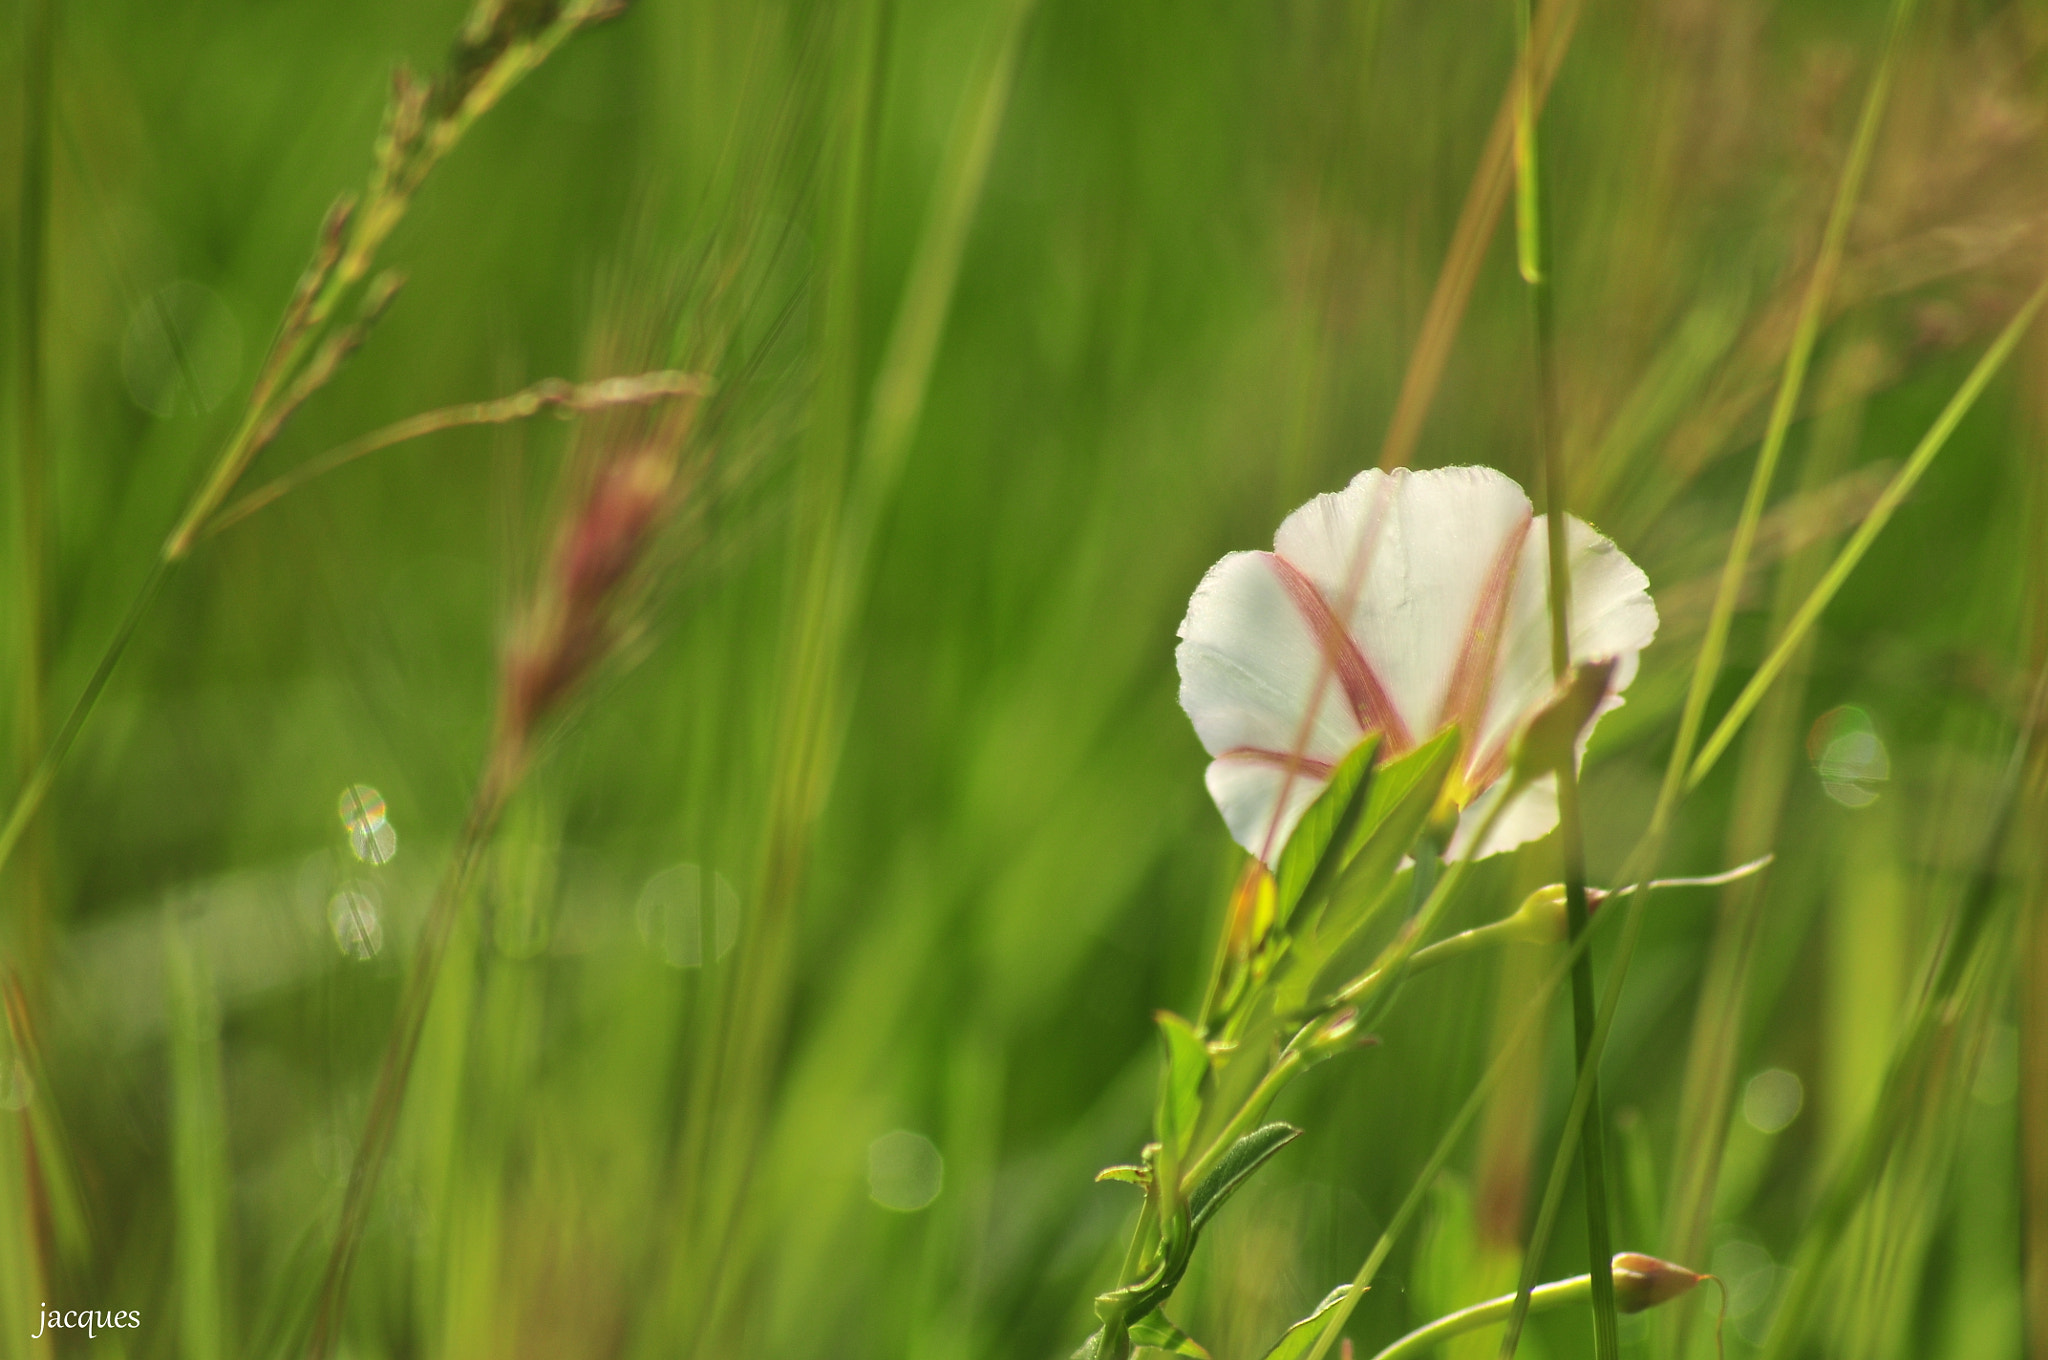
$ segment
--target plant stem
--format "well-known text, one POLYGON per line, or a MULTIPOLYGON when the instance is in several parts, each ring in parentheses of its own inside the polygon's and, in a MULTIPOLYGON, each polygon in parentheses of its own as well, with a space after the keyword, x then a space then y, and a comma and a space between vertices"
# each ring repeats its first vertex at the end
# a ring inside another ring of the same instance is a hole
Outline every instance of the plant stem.
POLYGON ((1902 467, 1891 480, 1793 618, 1763 664, 1758 668, 1700 751, 1684 780, 1687 791, 1703 780, 1767 690, 1789 664, 1800 643, 1941 450, 2027 330, 2048 297, 2048 280, 2044 280, 1986 351, 1902 467))
MULTIPOLYGON (((1660 1248, 1678 1260, 1700 1259, 1706 1253, 1742 1046, 1744 1014, 1752 973, 1768 919, 1765 883, 1758 882, 1723 892, 1701 980, 1688 1047, 1660 1248)), ((1795 770, 1800 766, 1800 733, 1812 639, 1810 634, 1784 679, 1757 712, 1757 724, 1746 737, 1734 786, 1733 811, 1724 844, 1731 858, 1762 854, 1775 841, 1795 770)), ((1814 494, 1840 476, 1857 443, 1864 417, 1857 386, 1869 367, 1869 349, 1852 343, 1838 348, 1820 396, 1824 408, 1809 439, 1799 474, 1799 493, 1814 494)), ((1767 635, 1779 633, 1823 571, 1830 544, 1821 539, 1792 554, 1777 575, 1767 635)), ((1696 1315, 1696 1301, 1686 1297, 1659 1318, 1664 1353, 1684 1355, 1684 1339, 1696 1315)))
POLYGON ((1516 128, 1525 109, 1540 107, 1573 36, 1583 0, 1555 0, 1542 11, 1532 42, 1526 45, 1503 96, 1463 201, 1379 454, 1378 466, 1385 470, 1409 464, 1425 417, 1442 378, 1456 335, 1509 191, 1516 128))
POLYGON ((1900 38, 1913 0, 1894 0, 1882 54, 1866 95, 1845 165, 1824 227, 1819 252, 1802 301, 1776 395, 1720 580, 1709 622, 1685 700, 1674 755, 1660 792, 1659 808, 1669 813, 1685 763, 1679 753, 1690 751, 1699 733, 1707 704, 1720 671, 1728 635, 1773 477, 1801 396, 1809 363, 1840 269, 1849 222, 1853 216, 1887 101, 1900 38))
POLYGON ((366 1226, 371 1201, 393 1141, 409 1075, 420 1044, 442 960, 457 917, 492 833, 520 776, 524 761, 517 743, 497 742, 473 799, 452 860, 430 906, 379 1069, 362 1138, 353 1159, 335 1237, 321 1281, 307 1360, 328 1360, 338 1344, 354 1257, 366 1226))
MULTIPOLYGON (((14 594, 18 621, 14 737, 20 775, 29 777, 44 741, 49 543, 48 463, 44 378, 50 201, 54 17, 52 0, 29 0, 24 7, 24 44, 17 324, 15 491, 18 504, 14 594)), ((15 948, 30 965, 24 972, 38 977, 47 906, 40 855, 32 855, 21 871, 20 896, 23 906, 15 948)))
POLYGON ((1181 1189, 1183 1196, 1189 1193, 1237 1140, 1254 1127, 1286 1084, 1303 1066, 1304 1056, 1300 1050, 1290 1045, 1262 1077, 1240 1107, 1203 1153, 1181 1176, 1181 1189))
MULTIPOLYGON (((1338 1306, 1338 1312, 1305 1360, 1325 1360, 1360 1297, 1373 1281, 1395 1243, 1418 1212, 1440 1172, 1497 1085, 1517 1061, 1527 1061, 1522 1052, 1526 1037, 1548 1009, 1552 996, 1586 950, 1591 934, 1571 945, 1532 992, 1507 1039, 1440 1138, 1437 1145, 1356 1274, 1349 1294, 1338 1306)), ((1594 929, 1608 917, 1604 914, 1595 921, 1594 929)))
MULTIPOLYGON (((1834 196, 1815 269, 1808 284, 1767 429, 1719 587, 1706 638, 1697 657, 1678 731, 1648 829, 1629 858, 1623 877, 1649 878, 1660 861, 1675 808, 1695 782, 1686 778, 1705 706, 1719 673, 1728 630, 1773 472, 1798 402, 1807 367, 1838 271, 1843 245, 1889 91, 1890 75, 1912 0, 1895 0, 1882 57, 1867 95, 1841 181, 1834 196)), ((1610 983, 1586 1053, 1596 1065, 1640 929, 1644 898, 1640 888, 1630 895, 1626 909, 1628 922, 1612 963, 1610 983)), ((1548 1242, 1550 1215, 1541 1211, 1530 1238, 1523 1278, 1526 1286, 1533 1283, 1533 1267, 1548 1242)), ((1583 1062, 1573 1103, 1574 1116, 1594 1106, 1596 1071, 1583 1062)), ((1544 1192, 1546 1209, 1560 1196, 1567 1165, 1561 1157, 1544 1192)), ((1509 1355, 1519 1334, 1520 1316, 1511 1317, 1501 1353, 1509 1355)), ((1724 719, 1722 726, 1732 738, 1735 725, 1724 719)), ((1694 768, 1702 775, 1711 762, 1694 768)))
POLYGON ((334 312, 368 274, 376 253, 404 215, 419 184, 476 119, 574 32, 615 12, 593 1, 564 7, 545 28, 496 52, 473 78, 460 105, 432 127, 398 183, 386 173, 393 168, 381 160, 359 213, 331 212, 236 427, 159 551, 158 558, 58 733, 21 786, 0 833, 0 870, 4 867, 39 810, 56 773, 171 566, 183 560, 259 452, 276 436, 290 413, 323 384, 364 335, 397 283, 383 288, 375 278, 360 292, 365 308, 355 321, 330 327, 334 312))
MULTIPOLYGON (((1551 658, 1554 681, 1562 682, 1570 671, 1570 574, 1567 538, 1567 493, 1561 437, 1560 397, 1556 353, 1551 250, 1538 116, 1530 84, 1525 75, 1517 130, 1519 268, 1528 287, 1537 369, 1536 431, 1545 509, 1551 658)), ((1618 1360, 1619 1346, 1612 1278, 1606 1267, 1612 1256, 1603 1128, 1598 1091, 1594 985, 1590 952, 1581 952, 1573 965, 1572 986, 1575 1056, 1589 1111, 1579 1134, 1584 1185, 1596 1360, 1618 1360)), ((1569 752, 1555 770, 1569 938, 1575 944, 1584 938, 1588 920, 1582 817, 1574 761, 1569 752)), ((1526 72, 1532 18, 1530 0, 1516 0, 1518 40, 1526 72)), ((1524 1272, 1525 1288, 1538 1258, 1532 1251, 1524 1272)), ((1516 1315, 1525 1314, 1530 1304, 1517 1302, 1516 1315)), ((1513 1328, 1503 1354, 1512 1354, 1513 1328)))
MULTIPOLYGON (((1430 1354, 1435 1347, 1464 1334, 1505 1321, 1517 1304, 1518 1294, 1510 1293, 1443 1316, 1404 1336, 1376 1354, 1372 1360, 1417 1360, 1430 1354)), ((1529 1291, 1527 1311, 1534 1314, 1588 1301, 1592 1296, 1593 1274, 1585 1274, 1537 1286, 1529 1291)), ((1608 1289, 1613 1289, 1612 1273, 1608 1274, 1608 1289)))
POLYGON ((302 463, 293 470, 240 497, 202 525, 197 537, 211 537, 313 480, 365 456, 413 439, 457 428, 510 423, 552 410, 567 414, 586 414, 674 399, 701 397, 710 390, 710 381, 702 375, 670 371, 658 371, 629 376, 617 376, 575 385, 551 378, 496 400, 453 405, 418 414, 379 428, 302 463))
POLYGON ((58 732, 21 787, 4 827, 0 827, 0 867, 4 867, 44 800, 59 768, 171 569, 172 562, 159 558, 153 565, 58 732))
POLYGON ((1895 1136, 1927 1096, 1926 1086, 1954 1038, 1962 1016, 1962 993, 1997 900, 2006 852, 2025 799, 2028 767, 2035 758, 2048 710, 2048 668, 2038 677, 1993 805, 1991 825, 1965 891, 1945 929, 1941 956, 1891 1052, 1878 1096, 1845 1155, 1826 1182, 1791 1265, 1789 1281, 1760 1352, 1763 1360, 1777 1360, 1791 1354, 1813 1313, 1832 1247, 1888 1164, 1895 1136))

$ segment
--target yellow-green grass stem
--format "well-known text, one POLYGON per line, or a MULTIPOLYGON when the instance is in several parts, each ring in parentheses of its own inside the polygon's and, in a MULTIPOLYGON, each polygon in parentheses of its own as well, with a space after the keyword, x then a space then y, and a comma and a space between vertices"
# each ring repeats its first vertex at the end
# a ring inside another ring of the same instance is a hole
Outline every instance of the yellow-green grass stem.
MULTIPOLYGON (((1518 264, 1528 292, 1537 375, 1534 425, 1545 505, 1548 610, 1553 681, 1562 684, 1570 670, 1570 581, 1566 532, 1569 499, 1562 446, 1561 386, 1557 367, 1553 274, 1539 116, 1528 80, 1533 19, 1531 0, 1516 0, 1515 10, 1522 77, 1516 139, 1518 264)), ((1574 964, 1572 987, 1575 1058, 1593 1115, 1579 1130, 1579 1153, 1584 1173, 1591 1306, 1593 1310, 1596 1360, 1619 1360, 1619 1339, 1611 1277, 1604 1268, 1611 1256, 1611 1218, 1607 1200, 1604 1131, 1598 1112, 1597 1050, 1594 1046, 1594 980, 1590 953, 1584 953, 1574 964)), ((1559 831, 1569 935, 1574 942, 1585 935, 1590 914, 1587 896, 1583 827, 1575 762, 1569 750, 1556 766, 1559 831)))
POLYGON ((1802 641, 1940 452, 2031 325, 2048 295, 2048 280, 2044 280, 1999 334, 1870 509, 1790 622, 1762 665, 1755 672, 1703 746, 1686 775, 1685 789, 1694 788, 1706 777, 1773 682, 1782 674, 1802 641))
MULTIPOLYGON (((1435 1348, 1466 1334, 1505 1322, 1517 1303, 1517 1294, 1509 1293, 1448 1314, 1405 1335, 1377 1353, 1372 1360, 1420 1360, 1435 1353, 1435 1348)), ((1592 1296, 1593 1275, 1589 1273, 1536 1286, 1529 1293, 1528 1313, 1542 1313, 1588 1302, 1592 1296)), ((1610 1290, 1614 1287, 1613 1270, 1605 1272, 1610 1290)))
MULTIPOLYGON (((1419 1213, 1438 1176, 1483 1108, 1490 1094, 1515 1063, 1531 1060, 1523 1051, 1525 1041, 1548 1007, 1552 996, 1588 948, 1593 934, 1590 930, 1570 945, 1532 992, 1500 1050, 1443 1133, 1431 1155, 1414 1178, 1407 1193, 1356 1273, 1346 1297, 1339 1302, 1328 1326, 1304 1360, 1325 1360, 1360 1298, 1370 1286, 1399 1238, 1419 1213)), ((1595 929, 1609 917, 1595 917, 1595 929)))
POLYGON ((1887 1167, 1897 1136, 1923 1104, 1928 1083, 1959 1030, 1980 947, 1996 947, 1986 928, 2000 897, 2006 853, 2027 799, 2027 776, 2048 711, 2048 668, 2039 674, 1992 807, 1991 825, 1962 897, 1944 930, 1941 956, 1895 1043, 1876 1098, 1846 1151, 1825 1182, 1814 1212, 1793 1256, 1789 1283, 1776 1308, 1760 1354, 1762 1360, 1782 1360, 1793 1353, 1811 1319, 1828 1272, 1830 1253, 1887 1167))
POLYGON ((1849 224, 1854 215, 1888 99, 1902 31, 1912 10, 1912 0, 1894 0, 1883 49, 1865 97, 1851 146, 1831 204, 1814 267, 1802 299, 1778 387, 1728 553, 1681 714, 1679 731, 1657 804, 1659 818, 1668 818, 1680 791, 1679 784, 1704 719, 1705 710, 1721 668, 1729 632, 1775 472, 1800 401, 1810 361, 1840 270, 1849 224))
MULTIPOLYGON (((1888 98, 1900 37, 1911 11, 1912 0, 1895 0, 1877 70, 1867 91, 1844 170, 1833 199, 1814 271, 1808 282, 1775 399, 1688 690, 1678 732, 1647 832, 1631 857, 1632 876, 1647 877, 1661 857, 1673 813, 1691 784, 1685 776, 1707 703, 1720 670, 1733 614, 1775 470, 1796 412, 1811 357, 1839 271, 1848 226, 1860 194, 1888 98)), ((1568 1133, 1597 1102, 1597 1064, 1641 927, 1642 892, 1629 894, 1627 921, 1613 961, 1606 995, 1583 1044, 1568 1133)), ((1555 1213, 1540 1213, 1525 1254, 1523 1292, 1533 1286, 1535 1269, 1547 1244, 1555 1213)), ((1547 1208, 1560 1196, 1569 1162, 1560 1155, 1543 1196, 1547 1208)), ((1502 1357, 1512 1356, 1525 1308, 1517 1308, 1503 1337, 1502 1357)), ((1585 1167, 1589 1195, 1604 1195, 1604 1169, 1585 1167)), ((1560 823, 1569 819, 1560 787, 1560 823)), ((1580 1024, 1580 1009, 1575 988, 1575 1028, 1580 1024)), ((1598 1131, 1596 1119, 1587 1140, 1589 1147, 1598 1131)), ((1605 1343, 1604 1326, 1595 1343, 1605 1343)))
MULTIPOLYGON (((30 0, 23 6, 23 82, 15 332, 15 415, 14 486, 16 547, 12 586, 17 652, 13 731, 18 777, 32 777, 35 753, 43 749, 46 705, 50 547, 49 456, 45 385, 55 41, 55 17, 53 0, 30 0)), ((41 855, 30 855, 16 883, 24 910, 13 945, 33 973, 43 949, 47 903, 41 855)))

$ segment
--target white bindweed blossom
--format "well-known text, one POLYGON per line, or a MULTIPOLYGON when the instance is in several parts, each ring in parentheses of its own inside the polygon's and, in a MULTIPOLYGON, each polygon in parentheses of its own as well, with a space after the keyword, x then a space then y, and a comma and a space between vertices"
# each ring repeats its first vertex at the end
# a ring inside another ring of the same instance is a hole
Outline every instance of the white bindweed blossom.
MULTIPOLYGON (((1546 527, 1519 486, 1494 469, 1472 466, 1425 471, 1363 471, 1341 492, 1319 495, 1285 518, 1271 552, 1233 552, 1212 567, 1195 591, 1179 631, 1180 700, 1211 759, 1205 782, 1235 841, 1271 866, 1336 765, 1369 733, 1382 733, 1382 760, 1400 755, 1455 722, 1464 736, 1447 792, 1462 814, 1449 853, 1461 855, 1500 796, 1514 737, 1552 694, 1546 527)), ((1572 662, 1615 659, 1609 694, 1597 712, 1616 707, 1659 623, 1644 573, 1609 540, 1576 518, 1567 518, 1572 662)), ((1543 776, 1518 794, 1477 854, 1494 854, 1546 834, 1557 822, 1555 776, 1543 776)))

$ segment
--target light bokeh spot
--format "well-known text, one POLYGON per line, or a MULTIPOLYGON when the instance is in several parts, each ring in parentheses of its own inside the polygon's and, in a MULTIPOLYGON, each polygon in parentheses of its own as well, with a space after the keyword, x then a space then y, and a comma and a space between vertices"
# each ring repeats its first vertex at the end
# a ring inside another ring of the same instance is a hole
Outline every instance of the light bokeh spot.
POLYGON ((338 802, 338 814, 348 834, 352 853, 361 861, 374 865, 386 864, 396 855, 397 833, 388 818, 388 810, 384 798, 374 787, 356 783, 343 791, 338 802))
POLYGON ((124 331, 121 348, 121 372, 132 401, 160 418, 207 413, 233 392, 241 368, 242 338, 238 321, 219 295, 199 283, 181 279, 164 287, 135 307, 124 331))
POLYGON ((366 961, 375 957, 382 949, 383 929, 375 891, 367 884, 354 884, 335 893, 328 903, 328 922, 337 946, 345 956, 358 961, 366 961))
POLYGON ((1767 1332, 1775 1297, 1788 1271, 1778 1265, 1767 1249, 1752 1241, 1735 1238, 1724 1242, 1713 1251, 1710 1270, 1725 1283, 1727 1302, 1727 1316, 1740 1336, 1754 1344, 1760 1342, 1767 1332))
POLYGON ((904 1213, 920 1211, 936 1200, 943 1187, 945 1161, 933 1141, 914 1131, 898 1129, 879 1136, 868 1148, 868 1179, 871 1198, 884 1208, 904 1213))
POLYGON ((1891 767, 1888 751, 1868 713, 1860 707, 1845 705, 1826 712, 1812 725, 1807 740, 1807 751, 1825 795, 1846 807, 1862 808, 1876 801, 1879 791, 1875 786, 1889 780, 1891 767))
POLYGON ((738 892, 723 874, 685 862, 655 874, 645 883, 636 905, 636 923, 643 942, 671 967, 688 970, 725 957, 737 942, 741 915, 738 892))
POLYGON ((1776 1134, 1791 1124, 1803 1107, 1803 1084, 1797 1074, 1782 1068, 1771 1068, 1755 1074, 1745 1086, 1742 1107, 1745 1120, 1754 1128, 1765 1134, 1776 1134))

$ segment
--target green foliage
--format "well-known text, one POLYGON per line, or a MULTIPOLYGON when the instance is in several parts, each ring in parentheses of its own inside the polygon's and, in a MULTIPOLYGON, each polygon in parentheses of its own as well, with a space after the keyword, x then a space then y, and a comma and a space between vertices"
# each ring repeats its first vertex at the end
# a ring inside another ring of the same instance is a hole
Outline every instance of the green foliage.
POLYGON ((1188 1196, 1188 1210, 1193 1231, 1198 1233, 1230 1197, 1271 1157, 1301 1134, 1301 1129, 1278 1121, 1261 1126, 1234 1141, 1188 1196))
POLYGON ((1460 748, 1460 733, 1453 726, 1381 768, 1375 775, 1328 903, 1305 919, 1294 957, 1279 984, 1277 1006, 1285 1014, 1304 1008, 1326 969, 1348 945, 1370 926, 1389 899, 1402 862, 1416 844, 1440 798, 1443 785, 1455 767, 1460 748))
POLYGON ((1324 789, 1301 817, 1283 849, 1274 875, 1276 880, 1276 926, 1284 929, 1298 910, 1313 910, 1345 870, 1373 825, 1370 820, 1381 736, 1372 732, 1334 767, 1324 789))
POLYGON ((1340 1324, 1344 1314, 1339 1311, 1341 1305, 1352 1292, 1353 1286, 1346 1284, 1335 1287, 1311 1313, 1291 1325, 1277 1342, 1265 1354, 1265 1360, 1304 1360, 1323 1338, 1330 1328, 1340 1324))
POLYGON ((1200 1360, 1210 1360, 1210 1353, 1156 1308, 1131 1326, 1130 1335, 1133 1343, 1200 1360))
POLYGON ((1161 1011, 1157 1015, 1164 1057, 1160 1074, 1160 1092, 1155 1121, 1155 1135, 1171 1159, 1165 1164, 1176 1167, 1187 1153, 1201 1108, 1201 1087, 1208 1074, 1210 1057, 1207 1045, 1188 1022, 1173 1013, 1161 1011))

